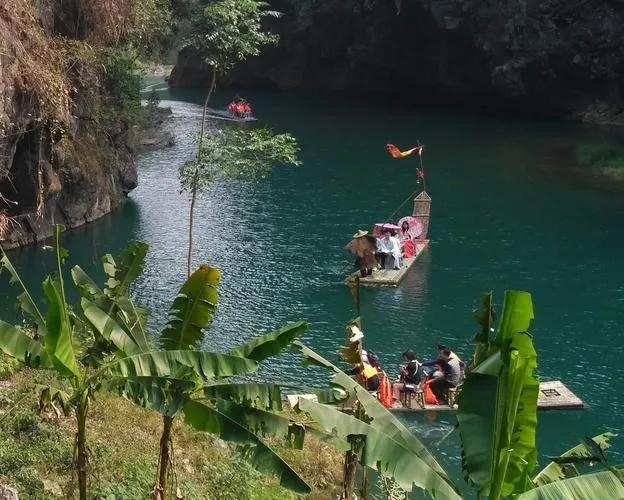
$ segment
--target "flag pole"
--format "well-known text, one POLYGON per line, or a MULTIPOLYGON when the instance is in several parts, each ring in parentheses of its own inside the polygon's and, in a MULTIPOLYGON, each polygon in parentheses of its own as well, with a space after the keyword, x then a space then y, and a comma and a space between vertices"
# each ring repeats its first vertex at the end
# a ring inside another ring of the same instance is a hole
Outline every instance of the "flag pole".
POLYGON ((422 179, 423 185, 423 191, 426 191, 426 180, 423 163, 422 157, 422 153, 424 148, 424 144, 423 146, 418 140, 418 153, 420 165, 420 176, 417 171, 417 173, 418 179, 422 179))

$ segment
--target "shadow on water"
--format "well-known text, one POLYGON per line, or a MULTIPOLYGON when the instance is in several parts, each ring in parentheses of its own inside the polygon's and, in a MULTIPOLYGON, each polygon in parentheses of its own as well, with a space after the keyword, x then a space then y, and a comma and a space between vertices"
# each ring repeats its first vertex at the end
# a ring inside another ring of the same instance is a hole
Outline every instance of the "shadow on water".
MULTIPOLYGON (((536 316, 533 331, 543 377, 560 379, 591 406, 584 411, 541 414, 538 437, 542 456, 558 454, 584 437, 620 427, 624 400, 624 367, 621 362, 624 316, 624 268, 619 264, 624 246, 624 198, 588 188, 551 173, 563 161, 549 153, 551 144, 572 144, 589 139, 617 144, 620 136, 605 129, 552 120, 488 118, 430 110, 406 109, 375 99, 249 91, 244 93, 263 123, 278 131, 289 131, 299 138, 304 164, 298 168, 278 168, 263 182, 220 181, 198 200, 195 261, 210 263, 223 271, 219 311, 204 346, 221 350, 291 320, 308 319, 311 325, 303 340, 333 360, 343 340, 344 326, 354 313, 351 297, 343 280, 353 264, 343 248, 355 230, 387 218, 415 187, 412 160, 392 161, 383 148, 389 141, 406 148, 420 138, 426 145, 427 186, 433 198, 429 248, 398 289, 364 289, 362 314, 367 346, 378 353, 387 372, 395 376, 401 351, 411 346, 421 359, 432 356, 439 340, 449 343, 466 358, 471 351, 467 343, 476 331, 471 315, 483 292, 493 289, 499 301, 506 287, 533 291, 536 316)), ((103 252, 117 253, 130 238, 150 242, 150 252, 137 291, 137 300, 151 309, 156 324, 165 320, 168 306, 184 277, 187 236, 188 199, 179 192, 178 165, 195 154, 188 134, 196 129, 201 115, 201 92, 159 90, 163 106, 172 106, 176 146, 140 155, 139 186, 118 211, 63 238, 74 261, 92 270, 103 252)), ((301 369, 297 355, 288 352, 263 367, 261 377, 309 384, 324 380, 323 373, 301 369)), ((32 247, 12 255, 28 282, 37 283, 52 267, 49 255, 32 247)), ((428 440, 454 424, 452 415, 429 422, 423 417, 408 417, 408 424, 428 440)), ((442 444, 439 451, 458 483, 462 483, 456 437, 442 444)), ((13 293, 2 280, 0 287, 4 312, 12 315, 13 293)), ((219 91, 216 105, 225 105, 235 92, 219 91)), ((616 442, 612 460, 621 462, 623 447, 616 442)))

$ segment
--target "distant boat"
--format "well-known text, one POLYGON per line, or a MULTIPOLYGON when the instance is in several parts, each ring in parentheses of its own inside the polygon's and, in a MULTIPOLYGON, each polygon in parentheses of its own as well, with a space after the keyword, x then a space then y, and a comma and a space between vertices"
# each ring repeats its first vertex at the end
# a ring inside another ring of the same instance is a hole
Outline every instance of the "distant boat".
POLYGON ((253 122, 258 120, 257 118, 251 115, 241 116, 235 114, 228 110, 220 110, 211 108, 207 108, 207 117, 219 120, 238 122, 253 122))

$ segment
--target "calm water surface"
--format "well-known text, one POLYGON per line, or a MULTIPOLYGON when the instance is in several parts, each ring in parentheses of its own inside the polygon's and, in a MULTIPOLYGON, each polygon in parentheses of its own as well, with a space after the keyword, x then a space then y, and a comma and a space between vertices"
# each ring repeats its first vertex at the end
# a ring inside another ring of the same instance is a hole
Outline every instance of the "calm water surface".
MULTIPOLYGON (((223 277, 218 315, 205 341, 207 348, 221 350, 291 320, 307 319, 311 325, 303 340, 330 358, 343 340, 344 325, 354 314, 350 295, 343 281, 353 262, 343 250, 353 231, 388 217, 414 189, 413 160, 392 161, 383 148, 387 141, 409 147, 419 139, 426 144, 427 189, 433 198, 430 248, 398 289, 364 289, 362 305, 366 346, 379 354, 385 369, 395 375, 400 352, 411 346, 422 358, 434 355, 434 346, 442 340, 467 357, 471 351, 466 344, 477 329, 470 316, 484 291, 494 290, 499 301, 508 287, 533 292, 536 318, 532 329, 540 358, 540 376, 561 379, 590 406, 582 411, 540 413, 538 441, 542 457, 562 452, 583 437, 621 429, 624 400, 623 328, 624 322, 624 195, 577 177, 570 152, 576 142, 621 143, 620 131, 558 121, 488 118, 399 107, 373 99, 364 100, 296 94, 246 92, 263 123, 277 131, 290 131, 300 139, 304 164, 297 168, 280 168, 262 182, 223 181, 199 199, 196 216, 196 259, 221 268, 223 277)), ((185 274, 187 197, 179 193, 177 171, 180 163, 194 155, 187 134, 198 126, 201 93, 167 91, 159 86, 163 105, 172 107, 177 146, 139 157, 139 185, 121 209, 93 224, 64 236, 73 260, 94 271, 103 252, 117 253, 130 238, 148 241, 151 247, 144 274, 137 287, 137 301, 152 308, 155 325, 164 319, 168 305, 185 274)), ((322 373, 300 369, 296 355, 286 353, 262 371, 266 378, 309 383, 322 380, 322 373)), ((13 254, 15 264, 33 286, 53 267, 48 255, 32 247, 13 254)), ((418 416, 407 419, 408 424, 432 445, 453 426, 453 416, 418 416)), ((450 437, 437 451, 460 483, 458 438, 450 437)), ((4 281, 0 285, 5 317, 12 315, 10 291, 4 281)), ((622 443, 615 444, 614 463, 624 458, 622 443)), ((223 105, 233 94, 224 91, 216 97, 223 105)))

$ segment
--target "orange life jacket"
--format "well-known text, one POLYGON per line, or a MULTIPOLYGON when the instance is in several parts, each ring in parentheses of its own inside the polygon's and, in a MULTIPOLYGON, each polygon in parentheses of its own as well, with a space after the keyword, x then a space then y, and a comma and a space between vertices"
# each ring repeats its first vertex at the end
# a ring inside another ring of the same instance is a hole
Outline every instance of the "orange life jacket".
POLYGON ((426 404, 438 405, 438 401, 435 395, 430 387, 430 383, 434 380, 432 379, 426 381, 422 384, 422 388, 424 392, 424 399, 426 404))
POLYGON ((378 370, 374 367, 367 363, 362 363, 362 369, 360 373, 362 377, 365 382, 369 379, 378 374, 378 370))
POLYGON ((380 386, 378 392, 378 398, 381 403, 384 407, 388 408, 392 407, 393 403, 393 395, 392 386, 388 376, 385 372, 381 371, 377 373, 379 373, 380 379, 380 386))

